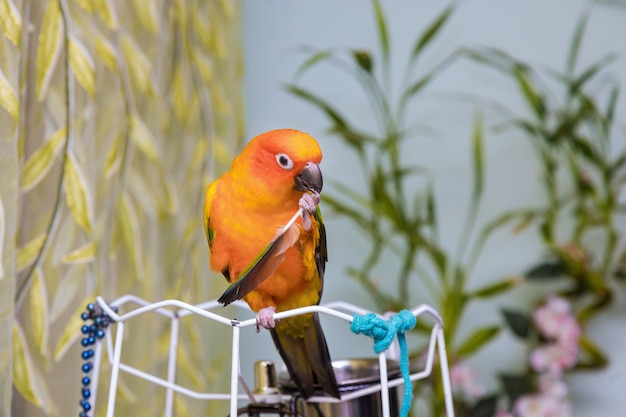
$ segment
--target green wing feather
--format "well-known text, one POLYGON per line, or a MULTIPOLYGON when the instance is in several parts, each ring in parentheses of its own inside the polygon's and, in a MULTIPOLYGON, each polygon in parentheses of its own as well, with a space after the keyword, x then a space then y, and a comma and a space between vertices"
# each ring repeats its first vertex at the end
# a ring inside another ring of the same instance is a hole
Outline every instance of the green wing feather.
POLYGON ((218 300, 222 304, 227 305, 242 298, 255 289, 273 273, 276 269, 284 260, 286 256, 286 250, 292 246, 299 239, 299 229, 295 226, 295 222, 302 212, 299 209, 289 222, 283 227, 278 230, 276 235, 269 244, 265 246, 259 254, 241 274, 239 278, 226 290, 218 300))

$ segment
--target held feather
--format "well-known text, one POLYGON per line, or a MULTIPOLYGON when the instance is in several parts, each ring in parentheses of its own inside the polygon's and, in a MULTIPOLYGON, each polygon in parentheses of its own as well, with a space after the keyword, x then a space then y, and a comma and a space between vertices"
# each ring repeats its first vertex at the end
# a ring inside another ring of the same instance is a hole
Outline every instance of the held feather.
POLYGON ((286 251, 296 243, 299 238, 300 230, 294 222, 302 215, 302 209, 299 209, 285 226, 278 229, 276 235, 269 244, 265 246, 259 254, 241 274, 239 278, 232 284, 227 289, 217 301, 223 304, 227 305, 244 297, 255 289, 271 275, 286 258, 286 251))

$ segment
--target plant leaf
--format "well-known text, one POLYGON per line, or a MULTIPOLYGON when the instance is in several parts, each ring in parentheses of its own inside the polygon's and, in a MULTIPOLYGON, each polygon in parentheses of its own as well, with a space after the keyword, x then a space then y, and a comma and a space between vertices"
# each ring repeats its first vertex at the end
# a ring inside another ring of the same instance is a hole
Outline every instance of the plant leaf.
POLYGON ((0 105, 5 108, 8 113, 17 121, 19 117, 19 102, 17 97, 13 88, 9 82, 6 78, 1 69, 0 70, 0 105))
POLYGON ((0 27, 5 36, 16 46, 19 47, 21 38, 22 22, 21 17, 18 10, 13 3, 12 0, 0 0, 0 27))
POLYGON ((532 326, 532 320, 530 316, 526 313, 520 311, 509 309, 503 309, 502 313, 509 327, 514 334, 519 337, 524 339, 529 337, 532 326))
POLYGON ((367 50, 352 50, 352 54, 356 62, 359 66, 361 68, 368 73, 371 73, 373 69, 373 63, 372 58, 370 54, 367 50))
POLYGON ((49 354, 47 346, 48 340, 48 313, 49 311, 47 290, 43 272, 38 266, 34 272, 34 277, 30 293, 30 315, 32 328, 32 332, 34 337, 35 343, 40 353, 45 357, 49 354))
POLYGON ((557 279, 562 277, 566 272, 566 266, 562 262, 558 261, 546 261, 535 266, 525 273, 526 278, 531 280, 538 279, 544 280, 549 279, 557 279))
POLYGON ((568 74, 573 75, 574 73, 577 59, 580 48, 589 17, 589 12, 584 12, 581 16, 575 28, 575 31, 570 46, 567 57, 566 66, 566 70, 568 74))
POLYGON ((499 326, 486 326, 480 328, 475 331, 462 342, 457 350, 456 355, 460 358, 466 357, 477 351, 483 346, 488 343, 498 335, 501 329, 499 326))
POLYGON ((499 375, 499 378, 504 390, 508 397, 511 404, 515 402, 522 395, 531 393, 535 391, 535 382, 530 374, 508 374, 504 373, 499 375))
POLYGON ((91 242, 83 246, 72 251, 63 257, 61 261, 67 264, 74 264, 87 263, 93 261, 95 258, 96 250, 96 246, 94 242, 91 242))
POLYGON ((309 58, 308 58, 300 65, 296 71, 293 79, 297 80, 307 71, 312 67, 317 64, 333 56, 333 49, 325 49, 327 50, 322 50, 311 54, 309 58))
POLYGON ((509 277, 502 280, 497 281, 491 284, 486 285, 469 293, 467 298, 477 298, 481 299, 490 298, 501 294, 513 288, 523 281, 518 277, 509 277))
POLYGON ((47 236, 44 232, 30 241, 20 248, 17 257, 16 264, 16 268, 18 272, 22 270, 33 262, 42 249, 47 236))
POLYGON ((151 161, 157 161, 159 157, 155 142, 150 131, 138 114, 133 114, 130 120, 130 138, 140 151, 146 155, 151 161))
POLYGON ((33 153, 29 159, 25 163, 22 170, 21 181, 21 187, 23 193, 30 190, 40 182, 50 170, 56 158, 59 154, 67 139, 67 131, 64 126, 55 132, 46 142, 43 146, 33 153))
POLYGON ((390 58, 390 45, 388 31, 384 14, 381 4, 379 0, 373 0, 372 2, 375 13, 376 25, 378 32, 378 37, 384 64, 384 65, 388 65, 390 58))
POLYGON ((42 101, 46 94, 48 87, 50 81, 60 54, 63 37, 63 23, 58 1, 49 1, 42 22, 38 42, 36 62, 36 88, 38 100, 42 101))
POLYGON ((525 67, 518 63, 519 64, 514 65, 512 72, 518 84, 519 89, 521 90, 527 103, 531 109, 540 120, 544 120, 546 113, 546 107, 543 98, 533 85, 528 73, 528 71, 525 67))
POLYGON ((95 92, 95 65, 93 59, 82 43, 76 38, 71 38, 69 42, 69 61, 75 76, 78 81, 85 90, 88 93, 93 96, 95 92))
POLYGON ((65 193, 68 206, 73 217, 76 222, 86 233, 90 234, 93 232, 92 225, 92 217, 91 194, 86 181, 84 174, 77 161, 73 153, 69 152, 66 159, 64 172, 65 176, 65 193))
POLYGON ((499 398, 497 394, 486 396, 481 398, 472 406, 468 412, 468 417, 492 417, 496 414, 496 410, 499 398))
POLYGON ((473 196, 474 204, 478 203, 484 187, 484 161, 483 138, 484 134, 483 129, 483 116, 481 111, 475 117, 474 127, 472 137, 472 151, 473 157, 474 179, 474 189, 473 196))
POLYGON ((96 298, 94 294, 90 294, 80 303, 77 308, 71 316, 56 344, 53 358, 55 362, 59 362, 74 342, 79 339, 81 335, 80 330, 81 327, 84 323, 80 316, 83 311, 85 311, 85 306, 96 298))
POLYGON ((443 10, 440 14, 422 33, 415 43, 410 56, 410 62, 414 62, 419 56, 424 48, 435 38, 454 10, 454 4, 451 4, 443 10))

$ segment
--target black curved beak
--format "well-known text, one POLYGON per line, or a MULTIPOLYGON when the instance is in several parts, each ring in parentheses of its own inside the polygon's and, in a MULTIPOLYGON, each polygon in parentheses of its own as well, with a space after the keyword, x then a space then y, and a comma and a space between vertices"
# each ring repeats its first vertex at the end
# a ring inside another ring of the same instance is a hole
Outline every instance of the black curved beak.
POLYGON ((323 179, 321 171, 318 164, 313 162, 307 162, 307 163, 300 173, 295 177, 294 189, 303 192, 310 191, 321 192, 323 185, 323 179))

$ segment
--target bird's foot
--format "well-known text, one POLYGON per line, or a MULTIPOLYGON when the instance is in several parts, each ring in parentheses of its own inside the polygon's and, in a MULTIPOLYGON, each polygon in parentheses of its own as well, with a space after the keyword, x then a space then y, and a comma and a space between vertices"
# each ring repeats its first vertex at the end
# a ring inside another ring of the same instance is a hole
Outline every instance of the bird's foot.
POLYGON ((316 207, 320 201, 320 196, 318 192, 314 191, 310 193, 306 193, 301 197, 299 201, 299 205, 302 210, 302 224, 304 230, 309 230, 311 226, 310 213, 316 212, 316 207))
POLYGON ((275 327, 275 323, 274 316, 276 308, 271 306, 269 307, 263 308, 258 311, 256 318, 256 325, 255 329, 258 334, 260 331, 260 327, 262 327, 269 330, 275 327))

